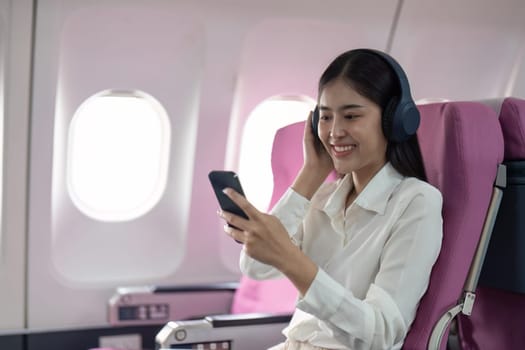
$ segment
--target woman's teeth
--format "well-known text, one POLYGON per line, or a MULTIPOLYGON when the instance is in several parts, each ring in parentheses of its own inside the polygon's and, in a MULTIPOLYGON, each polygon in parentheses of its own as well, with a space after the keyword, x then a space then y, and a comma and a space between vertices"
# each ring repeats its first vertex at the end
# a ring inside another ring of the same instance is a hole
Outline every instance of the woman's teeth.
POLYGON ((349 151, 355 148, 355 145, 347 145, 343 146, 333 146, 334 150, 337 152, 342 152, 349 151))

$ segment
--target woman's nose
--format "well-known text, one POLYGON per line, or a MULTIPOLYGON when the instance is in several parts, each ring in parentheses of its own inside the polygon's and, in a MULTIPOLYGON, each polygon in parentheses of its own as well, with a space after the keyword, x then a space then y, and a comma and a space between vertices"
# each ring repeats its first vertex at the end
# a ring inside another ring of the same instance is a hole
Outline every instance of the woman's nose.
POLYGON ((332 137, 335 138, 344 136, 345 132, 345 130, 341 123, 335 120, 334 120, 329 134, 331 138, 332 137))

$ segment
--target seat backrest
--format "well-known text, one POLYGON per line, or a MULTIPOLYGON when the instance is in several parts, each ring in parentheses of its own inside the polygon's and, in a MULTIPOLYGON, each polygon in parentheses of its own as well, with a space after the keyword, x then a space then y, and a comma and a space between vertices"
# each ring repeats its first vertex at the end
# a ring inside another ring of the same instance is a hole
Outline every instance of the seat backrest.
POLYGON ((499 121, 503 132, 505 148, 504 160, 507 167, 507 186, 504 190, 500 208, 481 273, 472 315, 468 317, 461 316, 458 320, 459 336, 463 349, 525 349, 525 333, 522 328, 525 323, 525 218, 523 214, 525 210, 525 100, 514 98, 507 98, 502 101, 499 117, 499 121))
MULTIPOLYGON (((457 303, 460 298, 480 237, 491 199, 498 166, 503 160, 503 138, 495 112, 484 104, 472 102, 447 102, 418 106, 421 114, 421 124, 418 132, 418 136, 428 181, 442 192, 443 200, 443 239, 441 252, 432 272, 428 289, 421 301, 415 318, 404 344, 404 349, 427 349, 427 345, 434 326, 443 314, 457 303)), ((440 348, 445 349, 446 341, 442 341, 440 348)))
POLYGON ((504 136, 505 152, 504 157, 506 161, 519 160, 525 160, 525 100, 511 97, 504 99, 501 109, 499 119, 504 136))
MULTIPOLYGON (((271 313, 290 313, 294 310, 297 297, 297 291, 290 281, 284 278, 272 280, 257 281, 243 275, 233 300, 232 313, 266 312, 271 313)), ((280 198, 292 184, 303 163, 303 138, 305 122, 303 121, 285 126, 277 131, 273 142, 271 160, 274 187, 269 207, 272 208, 280 198)), ((335 179, 335 174, 331 174, 326 181, 331 181, 335 179)))
MULTIPOLYGON (((240 282, 239 287, 234 296, 231 313, 246 313, 257 312, 280 313, 290 313, 294 310, 297 297, 297 292, 294 286, 288 280, 284 278, 272 280, 257 281, 243 275, 240 282)), ((274 205, 292 183, 295 177, 303 163, 302 142, 304 126, 304 122, 298 122, 279 129, 276 133, 273 143, 271 161, 274 180, 274 186, 270 203, 270 209, 274 205)))

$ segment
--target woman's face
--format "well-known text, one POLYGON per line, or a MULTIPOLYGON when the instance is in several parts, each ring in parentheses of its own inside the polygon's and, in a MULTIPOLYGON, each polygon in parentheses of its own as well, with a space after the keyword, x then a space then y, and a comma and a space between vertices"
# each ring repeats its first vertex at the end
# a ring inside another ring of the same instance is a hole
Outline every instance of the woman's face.
POLYGON ((341 78, 337 78, 326 85, 321 92, 319 104, 320 113, 319 124, 319 136, 324 146, 332 158, 336 172, 343 174, 354 173, 355 176, 362 177, 361 181, 367 181, 386 163, 386 155, 387 141, 382 131, 381 118, 381 108, 376 104, 360 94, 341 78))

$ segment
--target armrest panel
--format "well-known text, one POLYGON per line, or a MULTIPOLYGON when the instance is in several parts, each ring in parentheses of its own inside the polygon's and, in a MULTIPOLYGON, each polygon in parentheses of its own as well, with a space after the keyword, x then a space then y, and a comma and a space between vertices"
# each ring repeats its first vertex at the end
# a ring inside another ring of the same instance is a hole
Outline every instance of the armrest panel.
POLYGON ((205 284, 181 286, 158 286, 124 287, 118 288, 116 292, 108 302, 108 320, 111 325, 145 325, 152 324, 161 325, 173 319, 185 319, 199 317, 212 314, 224 314, 230 312, 234 292, 239 283, 219 283, 217 284, 205 284))
POLYGON ((283 320, 289 320, 292 315, 257 315, 249 314, 245 315, 238 315, 240 319, 244 319, 246 325, 225 326, 230 315, 216 316, 216 321, 220 326, 214 327, 209 317, 204 319, 172 322, 167 323, 156 336, 156 348, 179 348, 184 345, 195 348, 213 343, 221 344, 226 343, 234 350, 253 349, 266 349, 286 340, 281 331, 287 326, 288 321, 283 322, 265 323, 260 324, 255 321, 248 321, 251 315, 260 320, 266 317, 273 321, 277 321, 280 317, 283 320))

